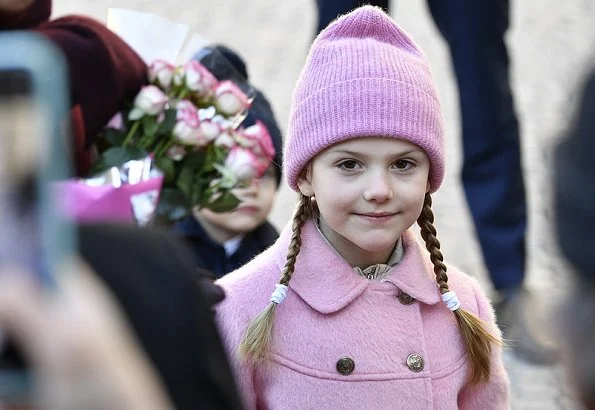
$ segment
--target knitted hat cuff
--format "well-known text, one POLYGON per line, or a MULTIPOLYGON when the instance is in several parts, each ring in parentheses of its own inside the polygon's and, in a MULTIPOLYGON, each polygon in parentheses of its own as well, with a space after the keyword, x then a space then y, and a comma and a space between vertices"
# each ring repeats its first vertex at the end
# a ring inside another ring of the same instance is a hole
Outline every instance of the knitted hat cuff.
POLYGON ((430 176, 431 193, 436 191, 441 184, 444 176, 443 148, 440 143, 443 139, 443 130, 439 103, 435 98, 424 91, 409 84, 391 79, 379 78, 357 78, 351 80, 333 84, 320 90, 301 101, 291 114, 289 122, 286 152, 294 155, 284 155, 287 181, 290 187, 297 191, 298 179, 304 168, 318 153, 337 143, 350 139, 373 136, 399 138, 413 142, 425 151, 431 163, 430 176))

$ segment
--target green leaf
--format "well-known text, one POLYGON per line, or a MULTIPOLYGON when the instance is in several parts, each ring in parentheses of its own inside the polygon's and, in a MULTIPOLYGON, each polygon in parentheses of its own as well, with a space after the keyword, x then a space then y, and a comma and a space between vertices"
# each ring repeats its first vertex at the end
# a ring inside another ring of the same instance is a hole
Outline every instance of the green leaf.
POLYGON ((204 172, 211 172, 215 170, 214 164, 217 163, 222 162, 217 160, 218 153, 219 147, 215 147, 214 144, 210 144, 212 145, 209 145, 205 154, 206 157, 204 167, 204 172))
POLYGON ((207 154, 203 151, 197 151, 189 154, 183 160, 181 165, 183 169, 189 168, 194 172, 198 172, 203 170, 203 166, 204 166, 207 159, 207 154))
POLYGON ((156 133, 158 126, 156 119, 156 117, 152 116, 146 116, 142 118, 142 124, 144 132, 144 134, 150 137, 153 137, 156 133))
POLYGON ((160 199, 156 211, 156 219, 158 224, 163 225, 170 225, 174 222, 183 218, 189 215, 192 209, 185 196, 180 190, 173 188, 163 188, 160 194, 160 199))
POLYGON ((192 198, 192 190, 196 177, 196 171, 189 167, 183 167, 180 171, 176 182, 176 186, 185 194, 187 198, 192 198))
POLYGON ((106 169, 115 166, 120 166, 126 162, 132 160, 140 159, 145 157, 149 154, 141 148, 130 146, 120 146, 116 147, 113 147, 105 151, 101 156, 100 162, 101 160, 106 169))
POLYGON ((215 161, 218 163, 224 163, 226 157, 228 153, 228 149, 224 147, 220 147, 216 146, 213 145, 214 152, 215 156, 215 161))
POLYGON ((175 180, 175 173, 176 173, 174 161, 172 159, 165 157, 158 157, 154 160, 157 166, 164 174, 166 183, 173 183, 175 180))
POLYGON ((193 184, 192 188, 192 192, 190 198, 192 204, 200 204, 204 195, 205 191, 208 189, 210 180, 203 178, 196 178, 193 184))
POLYGON ((103 136, 107 142, 109 142, 110 145, 115 146, 121 146, 126 136, 125 132, 120 130, 109 128, 108 128, 103 131, 103 136))
POLYGON ((165 111, 165 118, 163 122, 159 126, 157 134, 159 135, 166 136, 170 136, 176 123, 177 115, 177 110, 170 108, 165 111))
POLYGON ((225 212, 229 212, 235 209, 239 204, 240 202, 230 191, 226 192, 220 197, 212 203, 206 202, 208 203, 203 204, 204 208, 210 209, 211 211, 220 213, 225 212))

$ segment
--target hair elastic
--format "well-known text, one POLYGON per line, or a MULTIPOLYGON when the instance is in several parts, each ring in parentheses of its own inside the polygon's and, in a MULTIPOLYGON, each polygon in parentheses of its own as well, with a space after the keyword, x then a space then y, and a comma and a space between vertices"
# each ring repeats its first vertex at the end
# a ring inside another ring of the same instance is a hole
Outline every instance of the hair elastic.
POLYGON ((455 311, 461 307, 461 304, 458 299, 454 291, 449 291, 441 295, 443 301, 446 305, 448 309, 454 312, 455 311))
POLYGON ((271 302, 276 304, 280 304, 285 299, 287 290, 289 288, 285 285, 281 284, 275 284, 275 291, 271 294, 270 301, 271 302))

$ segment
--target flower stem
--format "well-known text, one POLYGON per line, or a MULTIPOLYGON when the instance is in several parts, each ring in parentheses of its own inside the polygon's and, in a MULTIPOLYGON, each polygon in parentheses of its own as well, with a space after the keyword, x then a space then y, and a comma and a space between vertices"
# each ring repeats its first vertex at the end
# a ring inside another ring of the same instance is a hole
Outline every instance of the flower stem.
POLYGON ((159 142, 153 150, 152 150, 155 156, 155 157, 159 156, 161 150, 165 142, 165 140, 163 140, 159 142))
POLYGON ((158 148, 160 149, 156 150, 155 155, 157 157, 159 157, 165 154, 169 148, 171 148, 175 142, 173 139, 169 139, 171 140, 166 141, 164 145, 158 148))
POLYGON ((146 150, 150 150, 150 148, 155 142, 156 135, 152 135, 154 136, 146 136, 146 138, 144 138, 144 144, 143 148, 146 150))
POLYGON ((125 138, 122 144, 124 146, 128 145, 131 141, 132 138, 138 129, 139 125, 140 125, 140 121, 136 121, 132 126, 125 138))

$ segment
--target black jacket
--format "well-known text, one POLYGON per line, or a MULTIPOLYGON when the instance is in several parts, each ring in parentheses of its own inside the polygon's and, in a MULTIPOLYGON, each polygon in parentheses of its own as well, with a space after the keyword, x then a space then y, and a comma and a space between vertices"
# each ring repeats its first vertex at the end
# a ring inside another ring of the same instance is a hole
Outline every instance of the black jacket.
POLYGON ((187 242, 194 253, 197 267, 211 272, 218 278, 242 266, 273 244, 277 239, 279 235, 275 228, 268 221, 261 225, 244 237, 237 251, 228 258, 223 246, 213 241, 200 224, 194 217, 190 216, 176 224, 174 230, 176 234, 181 236, 187 242))
POLYGON ((126 226, 90 225, 79 228, 80 250, 83 257, 108 286, 119 302, 140 343, 152 361, 161 377, 174 404, 177 409, 240 409, 241 405, 222 344, 213 319, 213 312, 205 298, 205 291, 210 292, 211 283, 203 282, 199 287, 192 255, 185 246, 166 233, 126 226))

